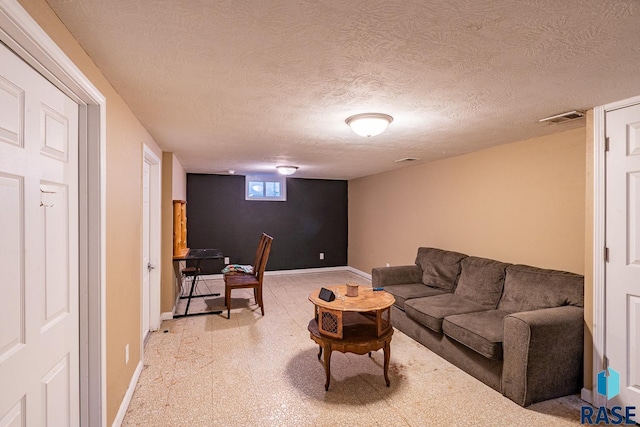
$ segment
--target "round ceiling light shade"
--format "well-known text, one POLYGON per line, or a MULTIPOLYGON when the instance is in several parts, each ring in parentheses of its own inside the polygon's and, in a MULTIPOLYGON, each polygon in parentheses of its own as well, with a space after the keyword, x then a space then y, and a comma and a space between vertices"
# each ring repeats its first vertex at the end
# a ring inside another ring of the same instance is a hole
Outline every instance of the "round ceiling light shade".
POLYGON ((359 114, 348 117, 345 121, 357 135, 365 137, 369 137, 378 135, 385 131, 388 125, 393 121, 393 117, 389 115, 381 113, 362 113, 364 114, 359 114))
POLYGON ((285 165, 279 165, 281 166, 276 166, 276 168, 280 174, 285 175, 291 175, 295 173, 298 168, 297 166, 285 165))

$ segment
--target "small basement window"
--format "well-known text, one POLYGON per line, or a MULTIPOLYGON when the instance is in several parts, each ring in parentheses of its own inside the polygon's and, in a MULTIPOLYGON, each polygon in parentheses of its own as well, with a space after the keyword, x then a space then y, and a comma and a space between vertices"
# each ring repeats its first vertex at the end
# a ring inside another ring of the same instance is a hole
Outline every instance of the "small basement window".
POLYGON ((245 178, 245 200, 276 201, 286 201, 286 177, 282 176, 258 175, 247 175, 245 178))

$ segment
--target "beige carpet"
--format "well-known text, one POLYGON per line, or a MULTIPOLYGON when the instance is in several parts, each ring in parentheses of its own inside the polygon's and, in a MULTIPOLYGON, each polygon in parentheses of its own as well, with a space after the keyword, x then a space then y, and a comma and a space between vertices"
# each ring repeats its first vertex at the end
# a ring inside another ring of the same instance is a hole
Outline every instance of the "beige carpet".
MULTIPOLYGON (((266 314, 263 318, 248 291, 234 291, 230 321, 223 315, 203 315, 164 321, 160 330, 151 334, 145 348, 144 367, 123 424, 127 426, 525 426, 579 426, 580 406, 586 404, 576 396, 564 397, 522 408, 396 330, 391 343, 390 388, 385 387, 382 371, 382 350, 370 357, 334 352, 332 356, 332 377, 329 392, 324 391, 324 370, 317 358, 318 346, 308 337, 307 324, 313 313, 313 306, 307 299, 309 292, 317 287, 352 282, 370 286, 367 280, 348 272, 336 272, 266 276, 264 294, 266 314)), ((193 302, 193 310, 223 306, 222 298, 193 302)), ((224 294, 222 280, 208 281, 209 288, 224 294)))

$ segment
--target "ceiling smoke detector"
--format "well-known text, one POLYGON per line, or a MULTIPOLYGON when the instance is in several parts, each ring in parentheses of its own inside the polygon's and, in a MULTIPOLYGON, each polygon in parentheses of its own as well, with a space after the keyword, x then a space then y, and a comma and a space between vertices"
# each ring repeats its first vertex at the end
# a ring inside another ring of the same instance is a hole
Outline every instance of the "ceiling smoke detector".
POLYGON ((578 119, 584 117, 585 113, 582 111, 578 111, 574 110, 574 111, 567 112, 552 116, 545 118, 539 120, 539 122, 557 123, 561 123, 578 119))

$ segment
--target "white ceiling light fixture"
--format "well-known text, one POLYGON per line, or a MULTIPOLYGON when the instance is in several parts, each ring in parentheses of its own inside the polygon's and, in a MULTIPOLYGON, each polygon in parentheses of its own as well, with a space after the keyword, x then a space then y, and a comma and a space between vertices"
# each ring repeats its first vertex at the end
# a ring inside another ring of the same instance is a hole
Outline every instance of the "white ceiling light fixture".
POLYGON ((389 115, 381 113, 364 113, 362 114, 357 114, 349 117, 345 120, 346 124, 350 126, 353 131, 357 134, 364 137, 370 137, 378 135, 385 131, 388 125, 393 121, 393 117, 389 115))
POLYGON ((276 166, 276 168, 280 174, 285 175, 291 175, 295 173, 298 168, 297 166, 285 165, 278 165, 280 166, 276 166))

